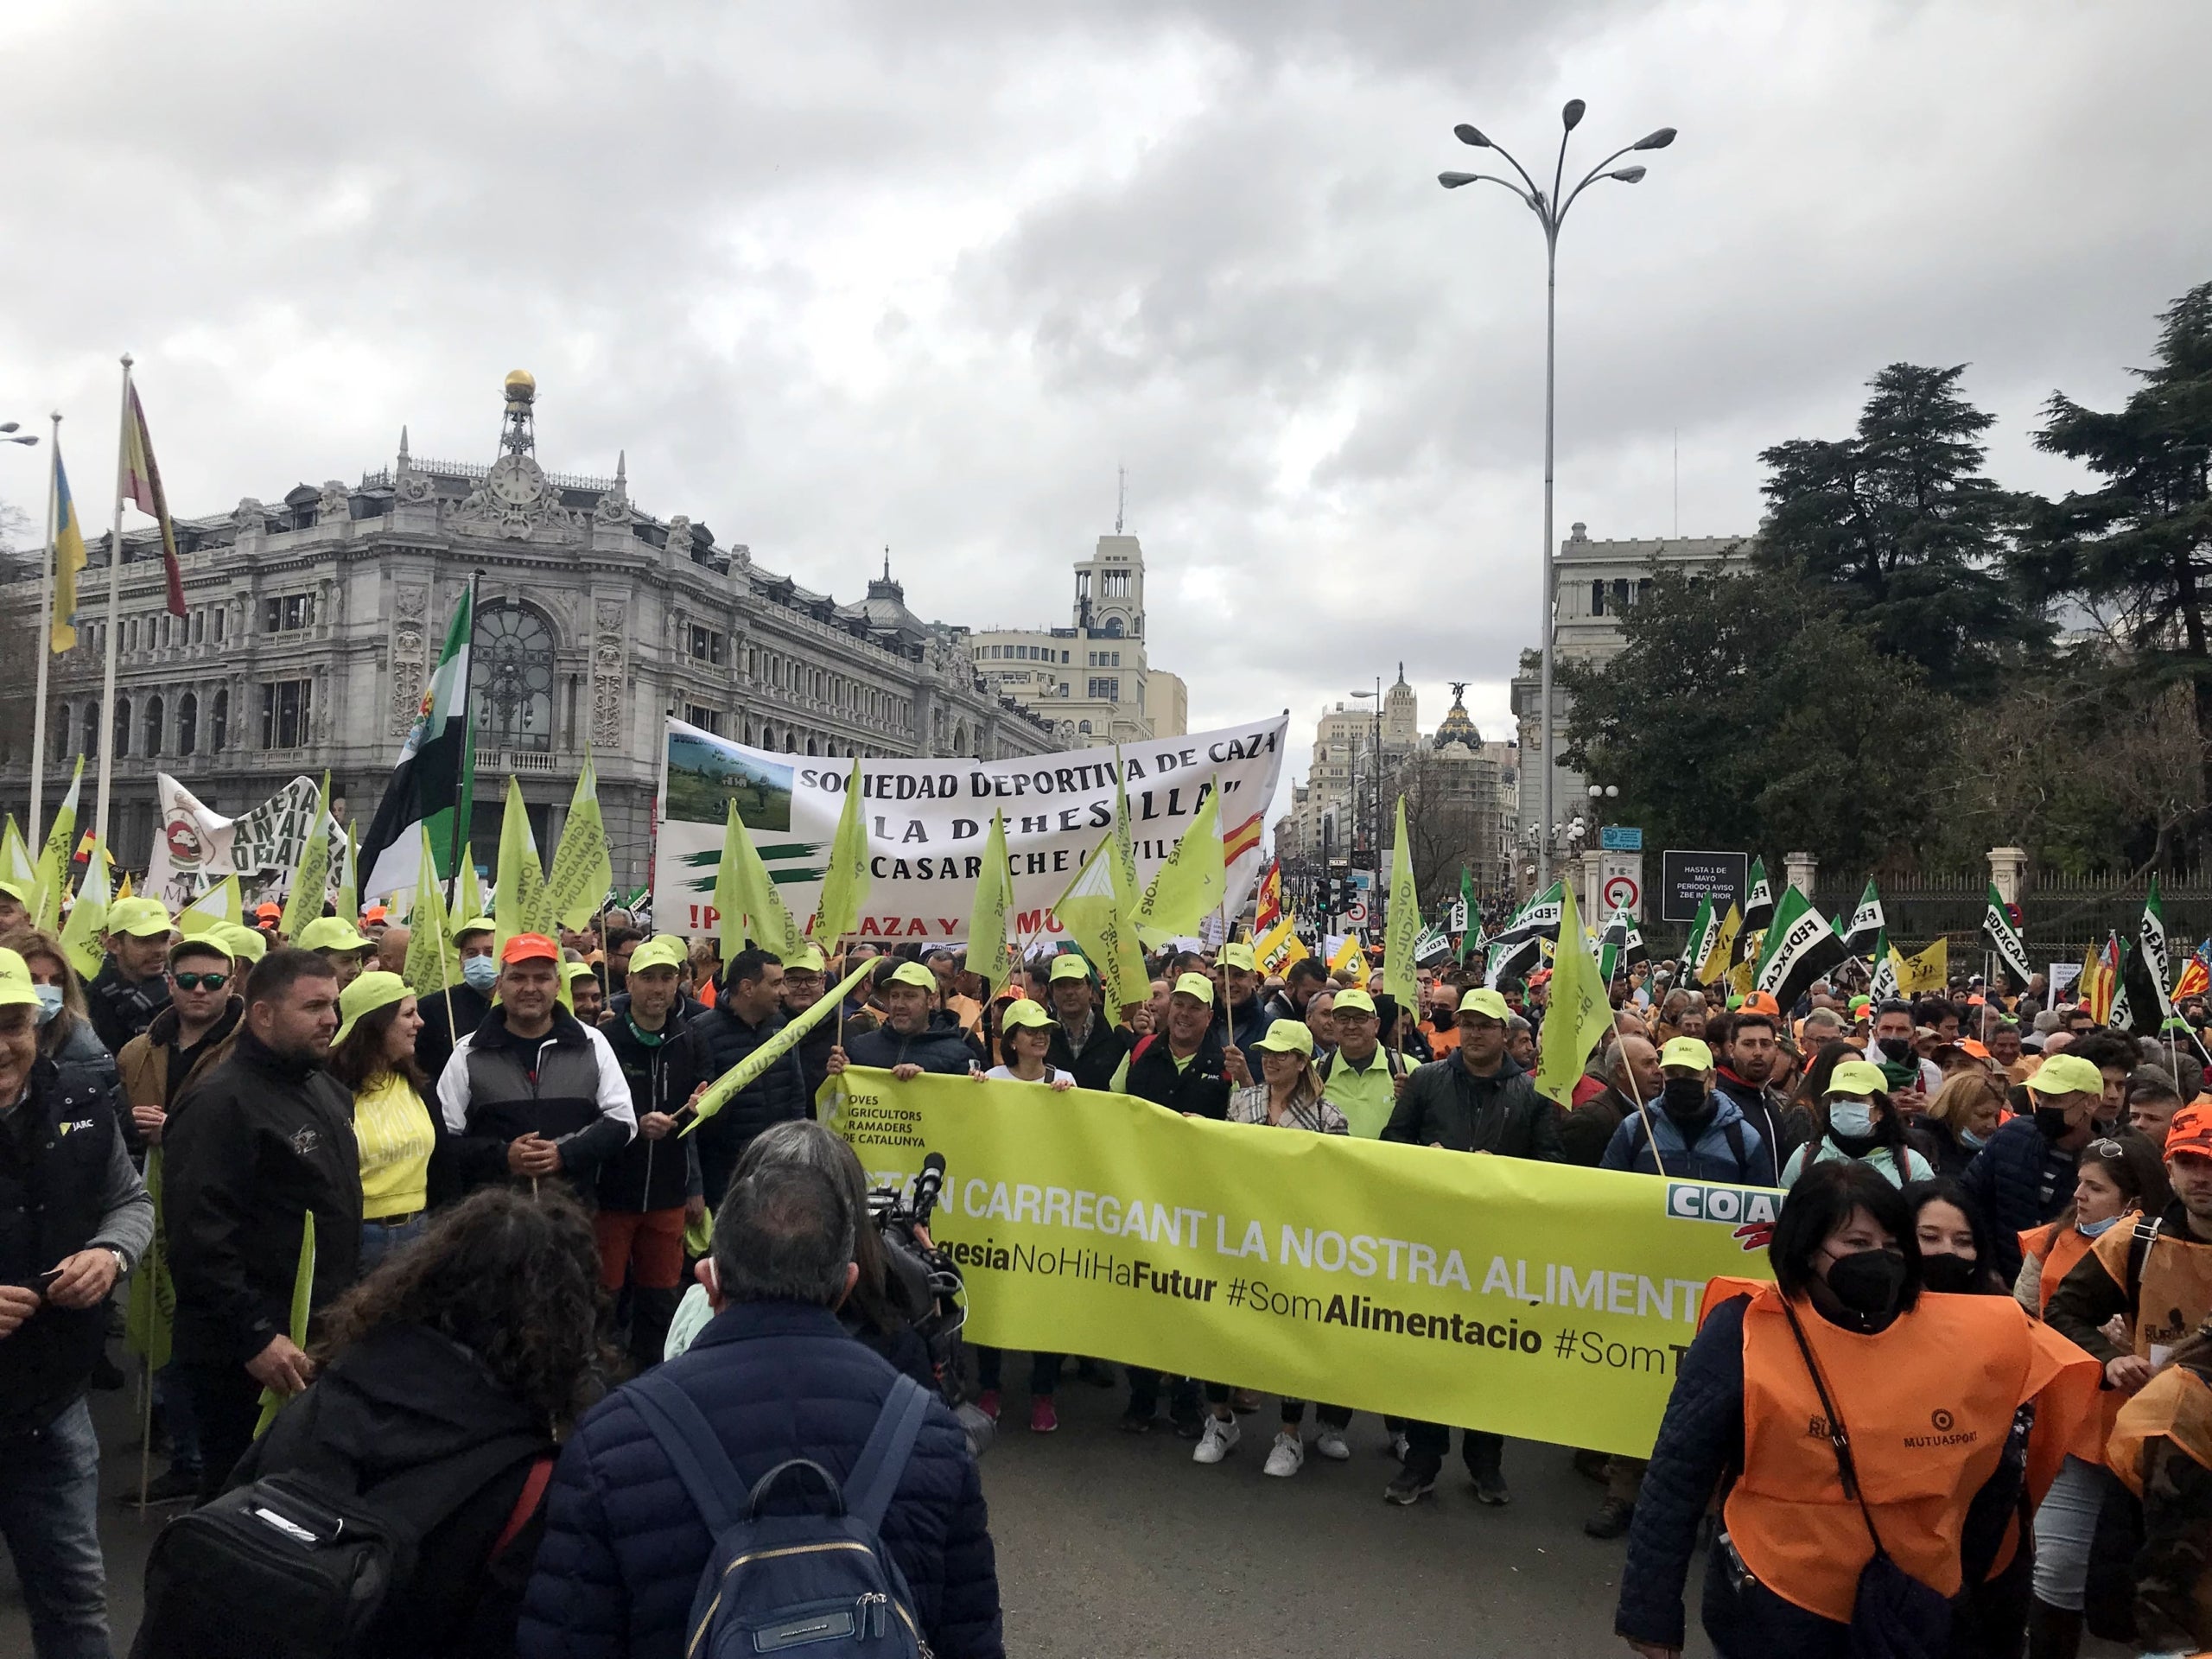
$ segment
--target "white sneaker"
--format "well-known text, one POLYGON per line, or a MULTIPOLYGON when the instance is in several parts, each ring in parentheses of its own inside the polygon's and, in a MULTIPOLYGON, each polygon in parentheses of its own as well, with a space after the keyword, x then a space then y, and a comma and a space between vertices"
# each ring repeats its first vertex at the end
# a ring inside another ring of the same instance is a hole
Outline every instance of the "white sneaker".
POLYGON ((1321 1457, 1332 1461, 1348 1461, 1353 1454, 1342 1433, 1336 1429, 1325 1427, 1319 1433, 1314 1442, 1314 1449, 1321 1457))
POLYGON ((1268 1476, 1286 1478, 1294 1475, 1301 1468, 1305 1457, 1304 1441, 1295 1431, 1285 1429, 1278 1432, 1265 1463, 1263 1472, 1268 1476))
POLYGON ((1209 1465, 1219 1463, 1237 1445, 1241 1436, 1240 1427, 1232 1417, 1226 1420, 1209 1414, 1199 1442, 1194 1450, 1193 1461, 1209 1465))
POLYGON ((1389 1443, 1389 1452, 1399 1462, 1403 1463, 1409 1452, 1409 1440, 1404 1433, 1401 1432, 1392 1435, 1389 1443))

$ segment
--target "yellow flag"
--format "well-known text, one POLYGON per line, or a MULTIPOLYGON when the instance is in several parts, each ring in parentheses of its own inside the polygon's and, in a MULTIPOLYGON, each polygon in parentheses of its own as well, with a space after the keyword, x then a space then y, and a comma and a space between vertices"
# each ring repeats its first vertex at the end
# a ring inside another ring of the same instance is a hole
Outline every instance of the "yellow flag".
POLYGON ((1328 958, 1326 964, 1332 973, 1343 971, 1364 964, 1364 957, 1357 935, 1346 935, 1335 953, 1328 958))
POLYGON ((334 913, 359 932, 358 818, 346 826, 343 861, 333 895, 334 913))
POLYGON ((1704 962, 1697 966, 1697 982, 1704 986, 1716 984, 1729 965, 1742 920, 1739 907, 1732 902, 1716 932, 1704 962))
POLYGON ((728 806, 725 840, 715 877, 713 902, 719 912, 719 936, 722 961, 733 960, 747 936, 780 960, 788 961, 805 937, 793 922, 750 837, 733 800, 728 806))
POLYGON ((450 967, 448 949, 448 921, 427 824, 422 830, 423 847, 418 866, 418 883, 409 919, 410 938, 403 975, 418 998, 427 998, 445 990, 449 982, 450 967))
POLYGON ((132 881, 130 874, 126 873, 124 876, 120 885, 114 896, 115 899, 118 900, 133 897, 132 881))
POLYGON ((985 1001, 992 1000, 1011 976, 1014 962, 1007 935, 1007 921, 1011 901, 1011 873, 1002 812, 994 810, 968 929, 966 967, 986 982, 985 1001))
POLYGON ((101 855, 105 849, 94 840, 86 874, 59 940, 80 976, 88 981, 96 976, 103 965, 105 952, 102 940, 106 916, 111 899, 107 858, 101 855))
POLYGON ((1535 1090, 1563 1106, 1567 1105, 1588 1058, 1613 1021, 1605 983, 1590 953, 1576 910, 1571 883, 1563 887, 1560 930, 1555 954, 1547 1013, 1541 1027, 1535 1090))
POLYGON ((1419 1009, 1419 984, 1414 956, 1421 923, 1407 825, 1404 798, 1397 799, 1391 882, 1389 892, 1382 991, 1395 998, 1400 1009, 1419 1009))
MULTIPOLYGON (((289 1336, 295 1346, 306 1347, 316 1256, 316 1223, 313 1211, 303 1211, 302 1229, 290 1306, 289 1336)), ((289 1397, 264 1387, 260 1397, 260 1413, 254 1431, 256 1440, 265 1433, 289 1397)))
POLYGON ((234 874, 186 904, 176 916, 178 931, 186 937, 197 937, 224 925, 244 925, 243 899, 238 879, 234 874))
POLYGON ((596 791, 595 771, 588 752, 556 849, 547 882, 552 909, 561 926, 580 931, 603 904, 613 883, 611 856, 596 791))
POLYGON ((458 925, 487 914, 486 898, 470 845, 465 842, 461 850, 461 867, 455 874, 455 901, 449 912, 453 922, 458 925))
POLYGON ((57 810, 36 863, 37 898, 35 911, 38 927, 51 933, 60 925, 60 902, 67 887, 70 859, 74 848, 79 801, 84 767, 84 755, 79 754, 70 786, 57 810))
POLYGON ((809 1009, 787 1022, 772 1037, 713 1082, 679 1133, 679 1136, 690 1134, 699 1124, 716 1115, 728 1103, 791 1049, 842 1000, 877 965, 873 958, 864 961, 809 1009))
POLYGON ((1117 894, 1113 830, 1109 830, 1052 908, 1055 918, 1098 971, 1106 990, 1109 1012, 1118 1018, 1121 1009, 1149 997, 1149 985, 1135 929, 1117 894))
POLYGON ((509 938, 523 933, 550 934, 553 930, 553 918, 539 857, 518 781, 510 775, 502 825, 493 912, 498 943, 502 948, 509 938))
POLYGON ((1905 995, 1940 994, 1948 987, 1948 939, 1940 938, 1915 957, 1898 957, 1897 965, 1900 994, 1905 995))
POLYGON ((6 817, 4 836, 0 838, 0 880, 20 889, 19 896, 29 909, 34 905, 37 879, 36 869, 15 817, 10 813, 6 817))
POLYGON ((287 942, 296 941, 308 924, 321 916, 327 889, 330 861, 329 826, 329 775, 327 770, 322 780, 315 815, 283 912, 279 930, 287 942))
POLYGON ((1283 972, 1293 963, 1311 955, 1299 938, 1290 918, 1284 916, 1256 940, 1255 950, 1263 973, 1272 975, 1283 972))
POLYGON ((868 854, 860 761, 854 758, 813 924, 809 930, 815 943, 827 951, 857 928, 869 882, 868 854))
POLYGON ((1223 907, 1226 887, 1224 851, 1219 830, 1219 793, 1217 779, 1138 904, 1135 914, 1140 938, 1145 944, 1156 947, 1173 937, 1196 935, 1205 918, 1223 907))

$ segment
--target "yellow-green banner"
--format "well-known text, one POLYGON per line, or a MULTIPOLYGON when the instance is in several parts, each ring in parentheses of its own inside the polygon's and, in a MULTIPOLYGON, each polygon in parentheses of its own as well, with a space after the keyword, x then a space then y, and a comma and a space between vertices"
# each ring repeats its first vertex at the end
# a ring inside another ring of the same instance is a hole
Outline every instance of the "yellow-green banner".
POLYGON ((1624 1454, 1648 1454, 1709 1277, 1769 1275, 1764 1243, 1780 1193, 1187 1118, 1128 1096, 927 1075, 900 1084, 884 1071, 855 1069, 825 1088, 825 1103, 877 1185, 905 1180, 935 1151, 948 1165, 931 1232, 962 1266, 969 1291, 969 1338, 998 1346, 1090 1355, 1297 1397, 1624 1454))

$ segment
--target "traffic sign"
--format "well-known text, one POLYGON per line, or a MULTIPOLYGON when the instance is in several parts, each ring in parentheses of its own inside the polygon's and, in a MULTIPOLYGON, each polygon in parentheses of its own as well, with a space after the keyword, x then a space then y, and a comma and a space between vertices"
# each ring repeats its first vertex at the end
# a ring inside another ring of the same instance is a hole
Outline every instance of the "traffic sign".
POLYGON ((1623 874, 1611 876, 1605 880, 1601 893, 1608 914, 1617 910, 1625 909, 1634 913, 1639 906, 1641 897, 1641 884, 1632 876, 1623 874))
POLYGON ((1641 853, 1601 853, 1599 871, 1599 895, 1605 916, 1624 908, 1640 920, 1643 895, 1643 858, 1641 853))
POLYGON ((1694 919, 1701 899, 1710 897, 1716 916, 1724 916, 1730 905, 1741 906, 1746 894, 1748 855, 1741 852, 1668 849, 1662 853, 1662 888, 1659 913, 1665 921, 1687 923, 1694 919))
POLYGON ((1643 830, 1639 827, 1619 825, 1602 825, 1600 829, 1600 850, 1639 852, 1643 850, 1643 830))
POLYGON ((1356 899, 1346 906, 1344 914, 1347 923, 1355 926, 1365 925, 1368 918, 1368 910, 1365 901, 1356 899))

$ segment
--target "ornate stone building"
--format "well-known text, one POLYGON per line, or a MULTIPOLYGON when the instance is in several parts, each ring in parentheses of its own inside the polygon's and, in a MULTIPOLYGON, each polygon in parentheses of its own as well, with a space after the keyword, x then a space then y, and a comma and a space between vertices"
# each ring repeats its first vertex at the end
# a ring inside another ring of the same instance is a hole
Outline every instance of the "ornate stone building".
MULTIPOLYGON (((334 794, 366 826, 472 575, 479 580, 473 676, 478 806, 472 839, 480 863, 493 859, 506 777, 519 778, 543 849, 557 832, 588 747, 594 760, 619 885, 646 881, 664 714, 762 747, 807 755, 1004 757, 1077 747, 1073 725, 1041 719, 985 684, 963 628, 917 619, 887 568, 856 603, 809 591, 682 514, 657 519, 632 504, 622 461, 610 478, 548 473, 535 458, 535 383, 519 371, 508 377, 499 454, 488 466, 416 459, 403 429, 395 466, 347 484, 299 485, 275 504, 245 499, 230 513, 175 521, 188 615, 167 613, 158 539, 151 528, 125 535, 116 707, 99 709, 109 575, 104 535, 82 579, 79 646, 52 664, 45 799, 51 810, 78 756, 115 746, 111 843, 123 865, 143 868, 156 825, 155 772, 171 772, 217 811, 235 815, 261 803, 296 774, 332 772, 334 794)), ((20 816, 29 798, 29 696, 5 730, 0 796, 20 816)), ((35 580, 0 585, 0 604, 36 616, 35 580)), ((82 822, 91 824, 92 766, 88 764, 82 822)))

